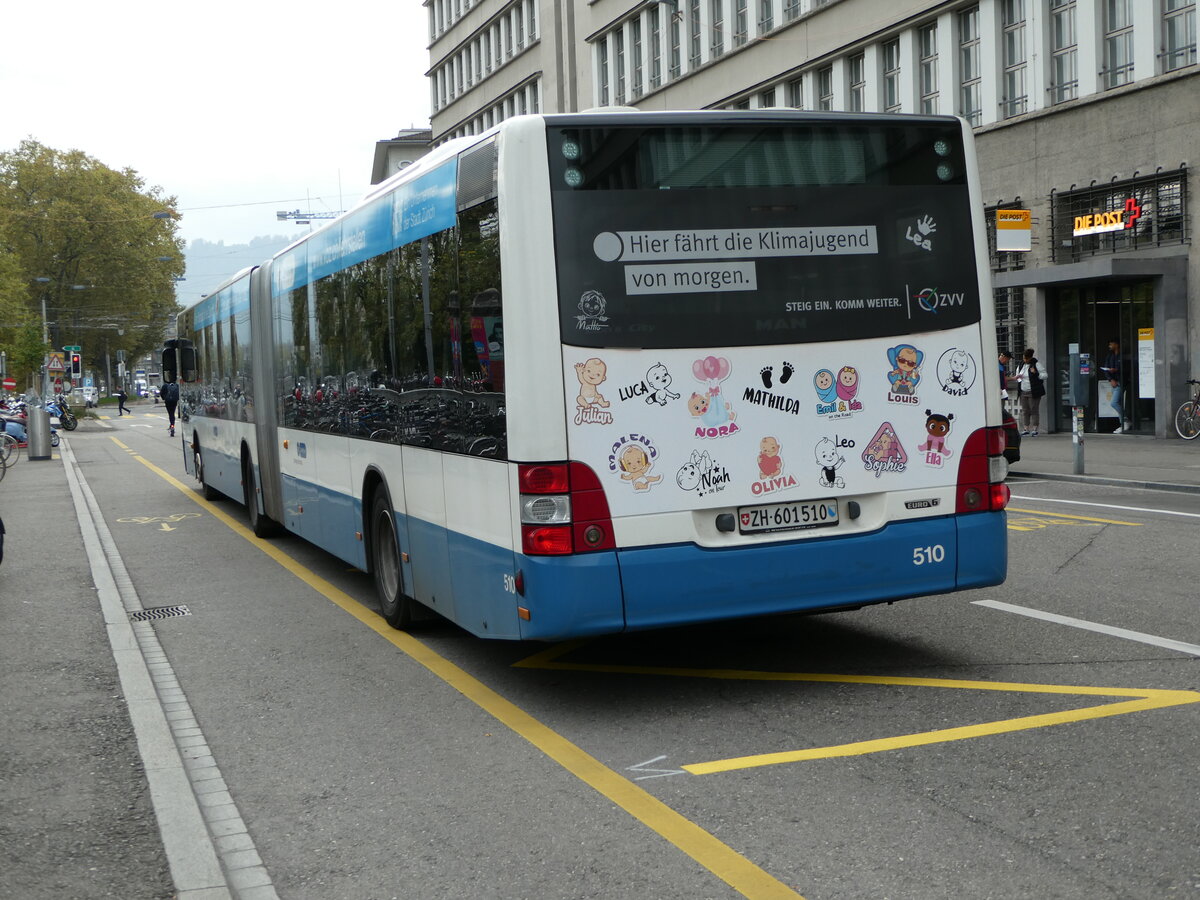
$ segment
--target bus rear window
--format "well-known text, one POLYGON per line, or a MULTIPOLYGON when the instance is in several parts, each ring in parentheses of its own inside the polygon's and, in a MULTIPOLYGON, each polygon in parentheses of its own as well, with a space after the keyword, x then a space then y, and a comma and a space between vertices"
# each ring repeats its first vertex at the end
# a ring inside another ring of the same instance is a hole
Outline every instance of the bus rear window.
POLYGON ((812 342, 954 328, 980 320, 974 233, 960 126, 955 120, 881 118, 878 125, 788 115, 733 125, 644 126, 547 122, 562 340, 579 346, 667 348, 812 342))

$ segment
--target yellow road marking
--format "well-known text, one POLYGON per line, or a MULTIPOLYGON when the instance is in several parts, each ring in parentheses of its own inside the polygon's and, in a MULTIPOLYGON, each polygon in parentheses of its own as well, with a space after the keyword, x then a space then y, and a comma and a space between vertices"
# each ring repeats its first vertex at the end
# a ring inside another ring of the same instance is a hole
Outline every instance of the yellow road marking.
POLYGON ((517 663, 518 667, 625 674, 737 680, 901 686, 1085 696, 1127 697, 1135 699, 1070 710, 919 733, 831 746, 753 755, 680 766, 686 771, 699 775, 817 759, 850 756, 987 736, 1200 702, 1200 692, 958 680, 906 677, 775 672, 727 669, 702 669, 562 662, 560 658, 585 642, 573 641, 560 644, 517 663))
POLYGON ((361 603, 307 569, 268 542, 259 538, 246 526, 143 457, 137 460, 327 599, 420 664, 606 798, 657 833, 747 898, 804 900, 795 890, 778 880, 703 829, 599 761, 412 636, 391 628, 376 613, 363 607, 361 603))
POLYGON ((1087 522, 1122 525, 1134 527, 1140 527, 1145 523, 1135 523, 1124 521, 1093 517, 1087 517, 1042 511, 1008 507, 1006 511, 1024 513, 1048 517, 1050 519, 1066 519, 1087 522))

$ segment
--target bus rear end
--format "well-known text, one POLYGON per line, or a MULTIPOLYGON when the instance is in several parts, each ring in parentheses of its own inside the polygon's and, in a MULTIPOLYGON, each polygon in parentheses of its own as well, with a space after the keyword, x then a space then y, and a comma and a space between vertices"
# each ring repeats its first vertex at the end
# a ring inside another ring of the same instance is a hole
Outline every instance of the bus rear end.
POLYGON ((770 113, 552 115, 545 120, 560 345, 561 413, 563 458, 546 460, 528 452, 517 468, 522 536, 518 572, 524 637, 648 628, 744 616, 837 609, 998 584, 1007 571, 1003 442, 991 301, 977 211, 981 209, 969 132, 957 118, 770 113))

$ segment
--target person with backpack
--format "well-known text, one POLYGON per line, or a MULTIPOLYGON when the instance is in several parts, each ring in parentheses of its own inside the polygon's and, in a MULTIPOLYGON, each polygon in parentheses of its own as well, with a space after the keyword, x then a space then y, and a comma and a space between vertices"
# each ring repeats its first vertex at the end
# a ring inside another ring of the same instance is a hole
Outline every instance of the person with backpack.
POLYGON ((1016 372, 1019 388, 1020 422, 1022 435, 1037 436, 1040 423, 1040 415, 1039 410, 1041 399, 1045 394, 1045 388, 1033 349, 1024 350, 1022 363, 1016 372))
POLYGON ((174 437, 175 431, 175 425, 176 413, 179 397, 179 392, 178 385, 174 382, 168 382, 163 384, 160 390, 160 396, 166 408, 169 419, 169 435, 174 437))

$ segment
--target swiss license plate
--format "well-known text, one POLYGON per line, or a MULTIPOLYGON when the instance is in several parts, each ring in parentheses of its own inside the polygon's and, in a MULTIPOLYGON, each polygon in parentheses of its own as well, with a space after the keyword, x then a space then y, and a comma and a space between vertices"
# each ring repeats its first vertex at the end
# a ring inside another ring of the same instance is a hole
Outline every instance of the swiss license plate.
POLYGON ((742 507, 738 511, 739 531, 743 534, 776 532, 834 526, 838 524, 838 506, 836 500, 831 499, 742 507))

